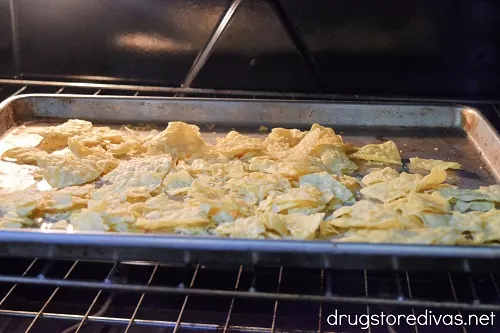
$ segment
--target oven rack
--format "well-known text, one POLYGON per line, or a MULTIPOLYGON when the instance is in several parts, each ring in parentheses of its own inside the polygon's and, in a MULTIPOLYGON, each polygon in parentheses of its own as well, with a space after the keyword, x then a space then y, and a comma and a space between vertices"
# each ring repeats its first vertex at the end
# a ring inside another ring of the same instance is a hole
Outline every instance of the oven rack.
MULTIPOLYGON (((73 332, 96 332, 96 326, 111 327, 110 332, 138 332, 142 328, 163 328, 173 332, 190 331, 255 332, 352 332, 329 328, 325 318, 336 309, 340 313, 392 313, 421 314, 425 309, 440 313, 497 313, 500 309, 499 276, 487 273, 475 274, 436 272, 383 272, 360 270, 297 269, 286 267, 224 267, 142 262, 98 262, 75 260, 54 260, 1 258, 0 318, 7 317, 9 322, 22 322, 20 332, 44 332, 45 327, 61 327, 61 333, 74 326, 73 332)), ((402 327, 400 330, 386 328, 385 332, 426 332, 425 328, 402 327)), ((465 326, 459 331, 468 332, 465 326)))
POLYGON ((87 82, 83 76, 79 81, 68 81, 21 79, 0 78, 0 86, 4 91, 1 96, 3 99, 20 94, 39 92, 63 94, 108 95, 138 96, 189 97, 226 98, 283 99, 319 101, 358 101, 370 103, 374 102, 427 103, 438 104, 449 103, 475 105, 487 105, 494 106, 499 113, 500 100, 494 100, 419 97, 386 96, 364 95, 351 95, 328 93, 263 91, 198 88, 180 86, 178 87, 140 84, 122 83, 87 82))

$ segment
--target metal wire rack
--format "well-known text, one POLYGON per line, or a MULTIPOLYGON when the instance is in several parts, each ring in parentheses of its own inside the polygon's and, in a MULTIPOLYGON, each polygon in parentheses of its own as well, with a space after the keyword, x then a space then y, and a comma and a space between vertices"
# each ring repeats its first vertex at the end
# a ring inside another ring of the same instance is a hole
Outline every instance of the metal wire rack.
MULTIPOLYGON (((287 267, 223 267, 187 266, 164 263, 142 262, 104 262, 6 258, 0 258, 0 332, 191 332, 198 331, 243 332, 473 332, 497 332, 500 326, 411 326, 407 325, 362 327, 348 325, 330 326, 327 319, 332 313, 353 314, 371 314, 378 313, 416 315, 429 311, 439 314, 487 314, 500 312, 499 276, 490 273, 472 274, 437 272, 383 272, 360 270, 342 270, 298 269, 287 267)), ((286 94, 269 92, 223 91, 203 89, 45 81, 15 80, 0 80, 0 98, 29 93, 56 93, 146 96, 184 96, 303 99, 316 100, 361 99, 368 101, 381 101, 377 98, 315 94, 286 94)), ((500 125, 497 101, 466 101, 424 100, 433 103, 455 102, 481 105, 494 124, 500 125)), ((398 99, 403 103, 416 100, 398 99)))
POLYGON ((173 87, 127 84, 105 83, 72 82, 58 81, 14 79, 0 79, 0 100, 21 94, 38 93, 72 94, 101 95, 141 96, 184 97, 223 98, 277 99, 321 101, 357 101, 365 103, 376 103, 385 102, 398 103, 457 104, 465 104, 479 108, 495 127, 500 130, 500 100, 480 100, 462 99, 426 98, 387 97, 360 95, 347 95, 315 93, 278 92, 266 91, 224 90, 182 87, 173 87))
MULTIPOLYGON (((126 262, 55 261, 51 260, 2 258, 0 291, 4 297, 0 300, 0 329, 6 332, 139 332, 147 327, 149 332, 213 331, 232 332, 351 332, 364 331, 359 327, 329 327, 327 317, 336 311, 343 314, 390 313, 419 315, 426 310, 436 313, 488 314, 500 311, 500 295, 498 291, 498 276, 490 274, 454 274, 446 273, 378 272, 358 270, 344 271, 280 267, 273 268, 183 266, 164 263, 126 262)), ((426 327, 372 327, 373 332, 427 332, 426 327)), ((457 331, 468 332, 467 326, 457 327, 457 331)))

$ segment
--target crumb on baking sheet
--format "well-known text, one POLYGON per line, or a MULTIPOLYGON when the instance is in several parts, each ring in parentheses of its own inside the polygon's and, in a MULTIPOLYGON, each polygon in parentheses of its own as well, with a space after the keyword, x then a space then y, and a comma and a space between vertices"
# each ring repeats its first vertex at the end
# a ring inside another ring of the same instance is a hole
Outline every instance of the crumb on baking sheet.
POLYGON ((268 127, 267 127, 263 125, 261 125, 258 130, 260 132, 267 132, 269 130, 268 127))

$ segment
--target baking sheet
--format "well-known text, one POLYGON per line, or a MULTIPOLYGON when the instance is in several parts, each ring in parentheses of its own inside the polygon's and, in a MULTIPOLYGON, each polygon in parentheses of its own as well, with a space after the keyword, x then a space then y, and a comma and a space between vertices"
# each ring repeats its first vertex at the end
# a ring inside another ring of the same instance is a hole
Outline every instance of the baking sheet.
MULTIPOLYGON (((85 119, 101 125, 154 124, 160 131, 170 121, 177 120, 198 124, 206 140, 212 142, 232 129, 254 136, 264 136, 268 134, 258 132, 260 125, 307 129, 314 122, 333 127, 347 142, 359 145, 393 140, 399 146, 404 163, 411 156, 457 161, 464 169, 450 173, 449 182, 465 188, 474 188, 499 182, 500 168, 500 140, 498 134, 477 110, 465 106, 395 105, 285 101, 235 100, 175 98, 157 98, 56 95, 37 95, 16 96, 0 104, 0 153, 14 146, 36 145, 40 139, 38 135, 30 134, 30 130, 62 122, 69 118, 85 119)), ((0 234, 0 255, 35 255, 45 257, 62 257, 116 260, 165 260, 187 262, 209 262, 243 264, 282 264, 318 267, 381 268, 429 267, 434 261, 439 268, 446 262, 448 270, 455 266, 462 270, 472 269, 472 259, 500 258, 500 247, 439 246, 335 243, 319 241, 249 240, 186 237, 174 235, 147 235, 84 233, 68 233, 52 231, 26 230, 12 231, 2 230, 0 234), (420 259, 426 259, 424 265, 417 263, 420 259)), ((7 191, 25 188, 34 184, 32 173, 34 167, 13 164, 1 161, 0 166, 0 191, 7 191)), ((43 182, 36 184, 42 189, 49 189, 48 184, 43 182)))

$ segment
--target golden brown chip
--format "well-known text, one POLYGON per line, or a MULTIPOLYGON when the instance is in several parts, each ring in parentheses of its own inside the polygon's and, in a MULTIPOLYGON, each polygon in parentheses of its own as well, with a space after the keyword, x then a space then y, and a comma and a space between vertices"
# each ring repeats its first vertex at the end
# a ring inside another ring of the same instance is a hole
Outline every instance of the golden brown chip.
POLYGON ((110 229, 108 225, 104 223, 104 219, 102 217, 100 213, 85 208, 80 211, 73 213, 70 217, 70 223, 74 228, 75 230, 88 231, 107 231, 110 229))
POLYGON ((230 179, 235 178, 240 178, 246 176, 248 168, 248 164, 239 160, 233 160, 226 163, 212 163, 212 176, 219 181, 224 182, 230 179))
POLYGON ((385 163, 402 165, 400 154, 398 149, 396 145, 393 141, 388 141, 382 144, 369 144, 362 147, 350 156, 351 158, 355 158, 364 160, 385 163))
POLYGON ((324 217, 324 213, 318 213, 309 215, 297 214, 284 215, 271 213, 268 213, 264 223, 268 229, 276 232, 283 237, 301 240, 307 240, 314 239, 317 235, 321 223, 324 217))
POLYGON ((301 177, 299 182, 301 186, 308 185, 306 184, 312 185, 319 189, 323 194, 323 201, 326 203, 330 202, 333 198, 338 199, 341 203, 348 202, 354 202, 354 196, 352 192, 346 187, 338 181, 331 175, 326 172, 321 172, 323 173, 318 173, 305 175, 301 177))
POLYGON ((340 175, 351 173, 357 170, 358 166, 348 158, 346 154, 342 150, 342 149, 337 147, 333 147, 324 150, 321 154, 320 158, 322 163, 328 171, 335 174, 340 175))
POLYGON ((184 169, 171 174, 166 175, 162 183, 163 190, 170 195, 187 194, 189 188, 195 179, 184 169))
POLYGON ((311 126, 310 132, 313 132, 315 130, 319 130, 319 138, 314 147, 311 155, 318 157, 322 154, 325 150, 333 148, 343 148, 343 142, 340 136, 336 135, 335 131, 331 128, 324 127, 316 123, 311 126))
POLYGON ((60 125, 48 127, 41 130, 36 133, 43 137, 42 141, 40 143, 37 148, 50 152, 63 148, 67 145, 68 138, 92 131, 93 126, 91 122, 75 119, 71 119, 66 122, 60 125))
POLYGON ((410 163, 409 167, 412 169, 421 169, 430 171, 435 167, 437 167, 442 170, 451 169, 461 169, 461 165, 459 163, 453 162, 448 162, 440 160, 428 159, 423 159, 416 157, 414 158, 410 158, 410 163))
POLYGON ((121 162, 113 171, 101 178, 101 182, 103 185, 92 194, 93 199, 99 200, 110 196, 117 195, 121 197, 124 202, 126 199, 126 193, 133 188, 140 188, 145 187, 151 192, 160 187, 163 179, 170 169, 172 162, 172 157, 168 154, 162 155, 143 157, 121 162))
POLYGON ((418 174, 409 174, 404 172, 399 175, 398 178, 388 180, 370 185, 361 189, 360 191, 363 196, 367 198, 371 198, 379 200, 383 202, 389 202, 400 198, 405 196, 412 190, 422 181, 423 177, 418 174))
POLYGON ((410 191, 410 192, 406 198, 403 198, 388 204, 386 206, 392 209, 396 210, 400 210, 403 214, 408 215, 415 215, 417 216, 422 213, 438 213, 443 214, 452 212, 448 201, 437 192, 429 193, 418 193, 414 191, 410 191))
POLYGON ((289 211, 296 208, 295 212, 299 212, 296 210, 305 210, 310 213, 314 212, 315 213, 324 209, 326 203, 323 198, 323 193, 317 187, 310 185, 306 185, 299 188, 293 188, 286 193, 270 196, 259 204, 259 210, 266 212, 283 213, 293 213, 289 211))
POLYGON ((335 240, 341 242, 381 243, 397 243, 420 244, 460 244, 466 242, 465 237, 460 231, 445 227, 439 228, 423 228, 407 230, 400 230, 396 229, 390 230, 362 230, 350 231, 346 233, 340 238, 335 240))
POLYGON ((386 168, 375 170, 371 172, 362 178, 362 182, 364 186, 368 186, 373 184, 382 182, 395 179, 399 177, 399 173, 397 171, 390 167, 386 167, 386 168))
POLYGON ((353 193, 355 193, 360 190, 361 186, 360 182, 357 178, 346 175, 342 176, 339 176, 337 177, 338 181, 346 187, 353 193))
POLYGON ((187 158, 195 154, 202 154, 206 152, 208 148, 201 137, 199 127, 181 122, 170 122, 167 128, 152 138, 148 145, 147 152, 154 155, 159 155, 167 153, 179 158, 187 158))
POLYGON ((33 224, 35 222, 31 219, 26 217, 20 216, 13 212, 9 212, 0 217, 0 228, 4 228, 15 229, 21 228, 24 226, 29 226, 33 224))
POLYGON ((250 217, 238 219, 234 221, 221 224, 214 230, 217 235, 229 237, 262 238, 273 238, 277 236, 294 239, 313 239, 317 234, 324 215, 321 213, 307 216, 299 214, 287 215, 283 215, 272 213, 262 213, 250 217))
POLYGON ((477 192, 484 194, 488 196, 488 201, 497 202, 495 203, 500 203, 500 185, 492 185, 488 186, 480 186, 477 192))
POLYGON ((225 138, 217 138, 217 148, 220 153, 227 157, 234 157, 238 158, 243 156, 248 153, 261 154, 264 148, 264 144, 262 140, 243 135, 234 131, 230 131, 225 138))
POLYGON ((197 198, 221 199, 225 196, 225 192, 221 187, 213 186, 211 182, 212 178, 207 177, 205 178, 199 178, 195 179, 189 188, 188 193, 189 196, 197 198))
POLYGON ((68 146, 70 150, 76 157, 80 158, 94 161, 100 170, 102 174, 106 174, 112 171, 118 166, 120 162, 110 153, 99 146, 90 148, 84 145, 74 137, 68 139, 68 146))
POLYGON ((263 218, 259 215, 255 215, 250 217, 242 218, 238 219, 233 222, 228 222, 220 224, 214 231, 216 235, 225 237, 238 238, 265 238, 266 229, 264 224, 263 218))
POLYGON ((15 214, 16 216, 25 217, 31 214, 35 208, 38 201, 44 193, 36 189, 27 189, 25 190, 15 191, 10 193, 0 194, 0 217, 10 212, 15 214))
POLYGON ((319 159, 309 156, 299 159, 291 158, 277 161, 264 156, 262 157, 254 157, 249 162, 249 170, 263 172, 271 174, 277 174, 287 178, 297 179, 302 176, 308 174, 321 172, 325 170, 319 159))
POLYGON ((36 157, 43 154, 46 154, 46 152, 37 148, 33 147, 14 147, 4 152, 1 157, 4 161, 19 163, 20 164, 37 165, 36 157))
POLYGON ((299 160, 308 156, 312 154, 320 139, 321 134, 321 130, 317 127, 316 129, 307 133, 301 141, 292 148, 288 150, 282 152, 275 157, 282 159, 286 158, 291 159, 299 160))
POLYGON ((53 229, 95 231, 178 233, 191 236, 211 236, 283 239, 310 239, 336 237, 335 241, 440 244, 482 244, 500 241, 500 211, 495 208, 500 202, 500 185, 483 186, 476 190, 462 189, 446 184, 446 169, 461 168, 458 163, 416 158, 411 158, 409 168, 431 170, 428 175, 401 173, 390 167, 372 171, 361 180, 347 175, 357 170, 357 165, 350 158, 366 160, 366 164, 402 164, 399 152, 393 141, 356 148, 343 140, 333 129, 314 124, 309 131, 274 128, 264 141, 232 131, 224 138, 219 138, 216 146, 204 142, 198 127, 181 122, 171 122, 163 132, 152 130, 148 134, 125 128, 94 127, 87 121, 71 120, 64 124, 47 128, 38 133, 44 137, 37 147, 16 148, 5 151, 2 157, 18 163, 39 165, 39 171, 51 186, 62 188, 44 192, 29 190, 0 195, 0 228, 19 228, 41 223, 44 229, 53 229), (46 154, 67 146, 72 154, 46 154), (324 214, 331 214, 325 221, 324 214))
MULTIPOLYGON (((119 142, 113 142, 113 140, 108 140, 110 141, 106 146, 106 150, 116 157, 128 156, 135 155, 147 152, 147 143, 155 136, 151 135, 150 137, 143 137, 137 132, 126 127, 121 132, 122 135, 121 140, 115 140, 119 142)), ((102 138, 106 140, 106 135, 102 138)))
POLYGON ((273 128, 270 133, 265 140, 264 144, 267 150, 270 155, 278 154, 283 151, 287 150, 293 147, 299 143, 303 139, 307 132, 303 132, 297 129, 273 128))
POLYGON ((432 169, 431 172, 415 185, 415 191, 420 192, 426 190, 432 189, 441 184, 446 180, 447 176, 446 171, 445 171, 438 166, 432 169))
POLYGON ((398 229, 410 227, 413 227, 415 223, 415 219, 408 219, 403 217, 396 209, 368 200, 362 200, 356 202, 353 206, 343 207, 334 212, 331 216, 327 218, 326 224, 332 226, 336 229, 340 228, 344 229, 351 228, 382 229, 398 229))
POLYGON ((83 184, 94 180, 100 176, 101 170, 96 163, 90 160, 82 159, 78 159, 70 155, 39 155, 37 158, 37 164, 41 170, 43 177, 51 187, 56 188, 62 188, 70 186, 83 184))
POLYGON ((67 139, 65 140, 60 140, 48 138, 43 138, 36 147, 38 149, 47 153, 51 153, 62 149, 66 147, 67 145, 67 139))
POLYGON ((138 218, 135 224, 138 227, 150 231, 172 232, 176 227, 183 227, 208 226, 210 221, 205 213, 201 209, 193 207, 185 207, 180 209, 165 210, 153 211, 148 213, 143 217, 138 218))
POLYGON ((86 207, 88 200, 80 197, 74 196, 69 192, 65 192, 62 190, 58 191, 50 191, 45 193, 41 199, 37 204, 36 209, 39 211, 60 211, 69 210, 86 207))
POLYGON ((239 197, 243 198, 248 203, 257 204, 261 201, 266 199, 271 194, 283 193, 291 189, 290 182, 282 176, 277 174, 270 174, 259 172, 252 172, 242 177, 229 179, 225 187, 239 197))
POLYGON ((148 187, 130 187, 132 188, 127 188, 125 191, 125 200, 132 203, 145 201, 151 197, 150 191, 148 187))

